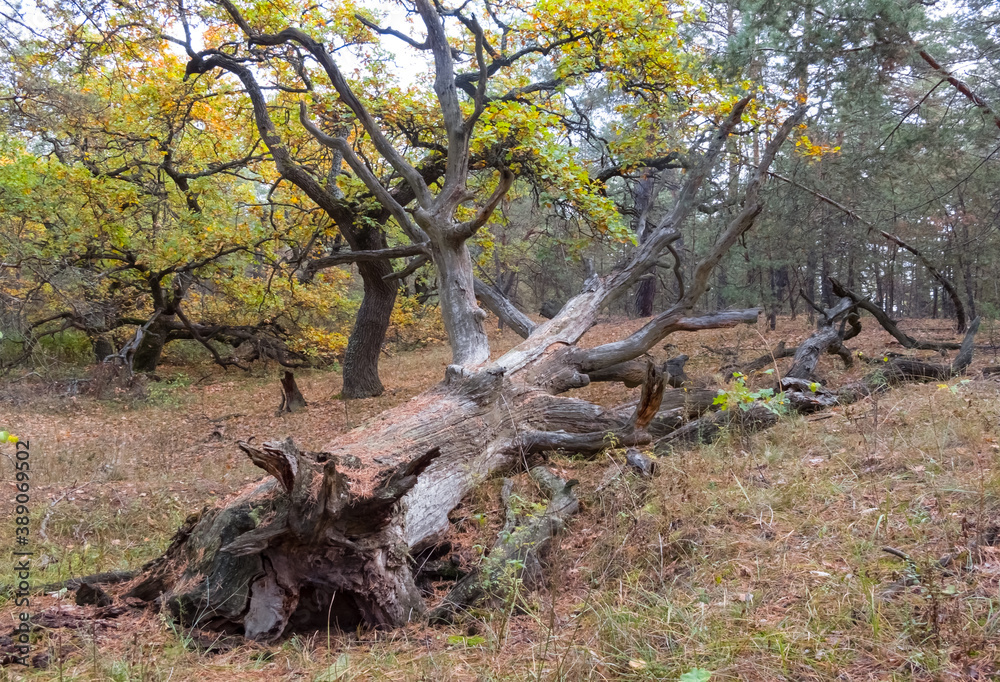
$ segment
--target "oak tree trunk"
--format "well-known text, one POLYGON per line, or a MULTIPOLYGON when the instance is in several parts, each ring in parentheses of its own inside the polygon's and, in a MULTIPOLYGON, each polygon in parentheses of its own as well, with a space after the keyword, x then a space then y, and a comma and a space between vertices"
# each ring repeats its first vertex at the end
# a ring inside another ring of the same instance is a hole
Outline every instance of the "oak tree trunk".
POLYGON ((442 316, 452 350, 453 364, 475 366, 489 359, 489 347, 484 324, 487 315, 477 304, 471 257, 465 242, 455 243, 445 238, 433 246, 434 262, 438 269, 439 283, 438 291, 442 316))
MULTIPOLYGON (((654 188, 657 175, 648 171, 638 182, 633 192, 634 210, 633 229, 639 242, 645 241, 649 232, 648 217, 655 198, 654 188)), ((645 275, 640 281, 635 292, 634 310, 637 317, 644 318, 653 316, 656 289, 655 270, 645 275)))
POLYGON ((160 325, 154 323, 145 333, 135 353, 132 365, 133 371, 151 373, 155 371, 158 365, 167 340, 168 330, 160 325))
POLYGON ((354 325, 348 339, 348 343, 344 358, 342 397, 349 399, 379 396, 385 391, 379 376, 378 365, 383 345, 397 294, 397 282, 382 279, 393 272, 391 265, 387 261, 359 262, 358 269, 364 284, 364 294, 354 325))

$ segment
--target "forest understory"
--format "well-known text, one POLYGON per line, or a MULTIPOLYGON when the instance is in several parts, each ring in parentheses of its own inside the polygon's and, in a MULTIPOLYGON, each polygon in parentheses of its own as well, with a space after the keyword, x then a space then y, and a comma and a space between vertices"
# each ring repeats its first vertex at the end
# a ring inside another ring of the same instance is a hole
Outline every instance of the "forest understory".
MULTIPOLYGON (((280 394, 277 371, 225 372, 206 365, 165 365, 142 397, 73 395, 72 382, 17 381, 5 385, 0 400, 11 430, 32 442, 33 482, 32 523, 37 532, 34 584, 53 588, 32 598, 34 667, 4 666, 0 679, 199 680, 499 680, 707 679, 774 680, 990 680, 1000 675, 1000 398, 995 374, 983 373, 1000 351, 1000 328, 987 320, 979 331, 973 364, 961 378, 905 385, 808 416, 782 416, 774 427, 753 434, 731 429, 716 443, 661 449, 650 477, 625 464, 625 448, 611 448, 594 457, 551 456, 549 468, 564 480, 576 479, 580 510, 547 553, 541 579, 516 579, 505 602, 472 609, 448 625, 413 624, 396 630, 331 628, 262 645, 197 627, 180 627, 155 608, 131 608, 116 583, 104 585, 114 604, 79 606, 76 591, 57 587, 66 579, 103 572, 135 570, 162 553, 188 514, 223 501, 263 475, 235 444, 293 437, 299 449, 319 451, 343 433, 437 384, 450 358, 447 346, 436 345, 384 358, 385 396, 341 402, 339 373, 319 370, 296 373, 308 408, 276 417, 280 394)), ((422 582, 429 603, 452 587, 444 568, 467 573, 494 547, 510 509, 528 517, 544 508, 545 497, 525 474, 493 478, 452 512, 448 549, 440 557, 442 579, 422 582)), ((651 353, 659 361, 686 353, 688 377, 696 387, 734 391, 719 368, 752 360, 783 341, 791 347, 814 331, 805 317, 779 319, 775 332, 764 324, 674 335, 651 353)), ((846 345, 877 361, 898 354, 941 363, 937 353, 906 351, 867 317, 863 331, 846 345)), ((858 380, 870 369, 864 361, 847 370, 835 355, 825 355, 817 373, 832 389, 858 380)), ((608 407, 636 398, 641 389, 594 383, 572 393, 608 407)), ((957 341, 949 320, 905 320, 902 329, 923 340, 957 341)), ((605 343, 641 326, 641 321, 604 319, 584 337, 582 347, 605 343)), ((491 332, 491 347, 500 355, 520 339, 511 332, 491 332)), ((0 598, 0 619, 12 628, 18 609, 8 592, 0 598)), ((760 371, 747 379, 748 391, 774 383, 760 371)), ((0 543, 12 545, 14 524, 0 527, 0 543)), ((3 567, 0 583, 13 583, 11 567, 3 567)), ((776 360, 779 373, 792 361, 776 360)))

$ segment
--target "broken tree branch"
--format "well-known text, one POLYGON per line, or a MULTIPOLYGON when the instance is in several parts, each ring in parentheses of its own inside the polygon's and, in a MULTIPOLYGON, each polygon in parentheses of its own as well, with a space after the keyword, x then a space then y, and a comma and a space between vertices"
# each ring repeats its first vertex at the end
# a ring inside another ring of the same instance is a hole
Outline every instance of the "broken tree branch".
POLYGON ((838 328, 838 323, 855 305, 849 297, 842 297, 833 308, 826 310, 821 318, 818 331, 811 336, 798 346, 792 365, 786 373, 787 377, 810 380, 814 379, 816 366, 821 355, 825 353, 830 347, 839 346, 842 342, 842 330, 838 328))
POLYGON ((492 312, 501 320, 523 338, 528 338, 537 326, 530 318, 514 306, 508 298, 489 285, 476 278, 474 284, 476 297, 486 308, 492 312))
POLYGON ((760 313, 759 309, 720 312, 694 317, 687 317, 675 306, 654 318, 640 329, 625 339, 588 349, 577 350, 574 358, 585 373, 630 360, 647 352, 668 334, 678 331, 696 331, 706 329, 728 328, 743 324, 752 324, 757 322, 760 313))
POLYGON ((981 96, 976 93, 963 81, 950 72, 923 48, 918 46, 917 51, 918 55, 935 71, 947 80, 951 85, 968 99, 985 114, 991 118, 995 126, 1000 128, 1000 117, 981 96))

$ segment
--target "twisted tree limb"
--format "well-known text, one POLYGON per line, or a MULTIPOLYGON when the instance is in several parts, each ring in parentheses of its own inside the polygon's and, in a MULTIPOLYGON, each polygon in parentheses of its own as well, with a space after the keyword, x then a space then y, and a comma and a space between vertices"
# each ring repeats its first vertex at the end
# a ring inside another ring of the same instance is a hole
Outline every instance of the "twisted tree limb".
POLYGON ((867 299, 846 287, 836 279, 832 277, 830 279, 834 293, 839 296, 845 296, 851 299, 857 307, 871 313, 876 320, 889 333, 905 348, 915 350, 956 350, 960 348, 961 344, 950 342, 938 342, 920 341, 902 332, 884 310, 867 299))
POLYGON ((916 256, 930 273, 945 289, 955 308, 957 321, 957 333, 966 333, 967 327, 966 312, 960 296, 951 281, 942 274, 924 254, 897 236, 880 229, 880 235, 916 256))

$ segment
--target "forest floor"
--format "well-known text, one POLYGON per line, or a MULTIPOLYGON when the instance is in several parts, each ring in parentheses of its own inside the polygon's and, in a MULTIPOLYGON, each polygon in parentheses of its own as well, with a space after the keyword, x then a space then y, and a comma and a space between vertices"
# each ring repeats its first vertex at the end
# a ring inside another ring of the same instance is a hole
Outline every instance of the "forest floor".
MULTIPOLYGON (((44 668, 0 667, 0 679, 192 680, 656 680, 714 680, 1000 680, 1000 384, 978 373, 1000 350, 997 325, 984 324, 969 380, 903 386, 871 399, 807 417, 788 417, 769 431, 675 451, 658 459, 658 474, 645 480, 623 470, 621 453, 610 451, 593 460, 553 458, 550 464, 565 477, 578 479, 582 510, 548 558, 549 584, 537 591, 519 590, 511 603, 471 613, 453 627, 412 626, 398 631, 324 632, 295 636, 275 645, 215 643, 203 633, 184 631, 152 609, 94 620, 95 607, 80 607, 66 590, 31 597, 30 611, 75 626, 36 630, 32 649, 44 668), (911 563, 883 550, 888 545, 913 559, 911 563)), ((161 553, 186 516, 262 476, 234 443, 291 437, 304 449, 321 450, 340 434, 441 380, 449 354, 445 345, 386 356, 381 371, 388 392, 377 400, 339 401, 340 375, 333 371, 298 372, 299 385, 310 406, 301 413, 276 417, 279 393, 276 369, 224 372, 201 365, 165 366, 142 398, 126 392, 103 399, 73 394, 76 384, 28 379, 0 386, 0 422, 30 444, 33 584, 41 585, 102 571, 134 569, 161 553)), ((803 317, 769 331, 763 326, 672 336, 657 356, 689 354, 688 374, 701 385, 721 386, 725 349, 748 361, 781 340, 794 343, 811 333, 803 317)), ((464 563, 476 562, 480 548, 492 546, 500 522, 499 481, 492 481, 455 511, 456 548, 464 563)), ((0 546, 14 548, 14 467, 3 464, 0 546)), ((904 350, 866 320, 866 331, 847 345, 874 357, 904 350)), ((820 372, 834 387, 863 375, 864 362, 847 371, 833 355, 821 360, 820 372)), ((947 320, 905 321, 912 336, 953 339, 947 320)), ((578 394, 611 406, 638 391, 599 384, 578 394)), ((596 327, 587 338, 593 343, 620 336, 642 322, 613 319, 596 327)), ((21 611, 7 590, 0 597, 0 645, 21 611)), ((515 488, 526 504, 537 496, 521 475, 515 488)), ((13 560, 0 565, 0 585, 14 583, 13 560)), ((498 352, 517 341, 509 331, 492 339, 498 352)))

